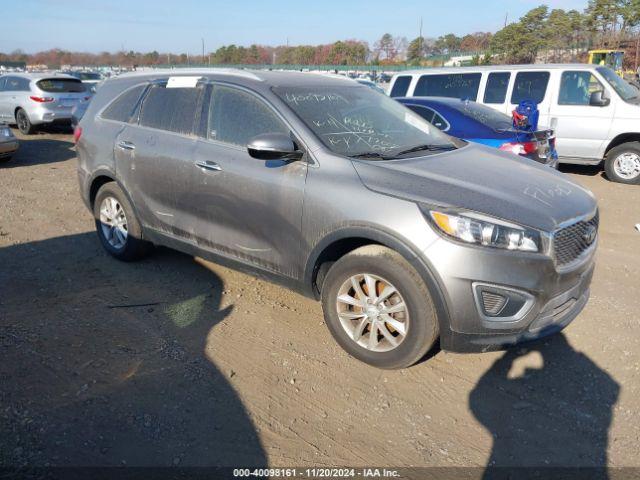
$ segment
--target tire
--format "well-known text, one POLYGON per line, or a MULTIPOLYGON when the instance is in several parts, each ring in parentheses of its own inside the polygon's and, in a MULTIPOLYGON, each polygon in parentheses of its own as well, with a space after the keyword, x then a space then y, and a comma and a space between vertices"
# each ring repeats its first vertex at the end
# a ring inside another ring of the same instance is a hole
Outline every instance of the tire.
POLYGON ((32 124, 27 114, 24 109, 19 108, 16 113, 16 123, 20 132, 25 135, 30 135, 35 132, 35 128, 32 124))
POLYGON ((408 367, 422 358, 433 345, 438 336, 438 324, 436 312, 427 285, 411 264, 395 251, 379 245, 369 245, 357 249, 342 257, 331 266, 324 280, 321 291, 323 311, 326 324, 337 343, 352 356, 375 367, 386 369, 396 369, 408 367), (390 285, 389 292, 395 288, 396 292, 383 300, 381 306, 377 299, 366 306, 369 316, 364 316, 365 307, 355 305, 339 300, 346 296, 356 300, 360 300, 353 281, 354 276, 363 296, 369 297, 369 285, 373 285, 374 297, 379 299, 390 285), (371 334, 372 328, 377 330, 372 349, 371 334), (404 303, 406 309, 396 312, 400 303, 404 303), (386 321, 390 317, 396 327, 386 321), (394 339, 395 347, 389 339, 389 335, 394 339), (385 311, 390 309, 393 313, 385 315, 385 311), (376 318, 374 325, 370 318, 376 318))
POLYGON ((629 184, 640 184, 640 142, 628 142, 620 145, 610 150, 607 154, 605 161, 605 171, 609 180, 620 183, 629 184))
POLYGON ((127 197, 119 186, 114 181, 103 185, 98 191, 95 198, 93 209, 97 233, 101 243, 108 253, 119 260, 128 262, 142 259, 150 252, 152 245, 143 239, 142 228, 127 197))

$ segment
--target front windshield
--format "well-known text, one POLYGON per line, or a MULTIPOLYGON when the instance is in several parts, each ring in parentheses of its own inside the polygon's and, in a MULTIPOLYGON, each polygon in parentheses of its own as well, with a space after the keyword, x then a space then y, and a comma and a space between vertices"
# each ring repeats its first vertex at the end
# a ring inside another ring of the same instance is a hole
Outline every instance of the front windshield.
POLYGON ((613 71, 609 68, 605 67, 601 67, 596 69, 605 79, 622 99, 626 101, 633 100, 640 96, 640 92, 638 89, 622 79, 613 71))
POLYGON ((389 158, 411 152, 404 152, 411 149, 428 150, 431 145, 435 149, 455 149, 454 140, 396 101, 365 86, 322 86, 320 87, 280 87, 272 89, 302 120, 332 152, 350 157, 359 156, 382 157, 389 158))

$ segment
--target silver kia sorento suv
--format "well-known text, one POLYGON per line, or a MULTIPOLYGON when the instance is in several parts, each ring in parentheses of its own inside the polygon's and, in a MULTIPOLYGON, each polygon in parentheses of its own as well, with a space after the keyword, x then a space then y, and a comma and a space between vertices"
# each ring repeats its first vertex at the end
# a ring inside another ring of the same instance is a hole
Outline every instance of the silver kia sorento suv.
POLYGON ((78 173, 83 200, 94 215, 99 239, 106 250, 120 260, 133 261, 147 254, 154 243, 258 272, 322 301, 326 324, 337 342, 354 357, 380 368, 402 368, 419 361, 439 338, 442 348, 457 351, 482 351, 540 337, 562 329, 578 315, 588 300, 597 241, 598 211, 592 194, 563 175, 527 159, 449 137, 396 101, 352 81, 306 73, 206 69, 185 71, 134 73, 106 81, 96 94, 75 133, 79 163, 78 173))

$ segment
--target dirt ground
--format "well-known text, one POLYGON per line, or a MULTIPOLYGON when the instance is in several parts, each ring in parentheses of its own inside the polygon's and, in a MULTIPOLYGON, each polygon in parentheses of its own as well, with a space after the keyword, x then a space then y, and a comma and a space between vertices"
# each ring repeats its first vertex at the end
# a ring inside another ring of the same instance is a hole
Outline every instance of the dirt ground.
POLYGON ((562 334, 507 352, 461 355, 439 351, 418 365, 401 371, 380 371, 348 357, 334 342, 324 325, 319 304, 270 283, 163 248, 141 263, 125 264, 106 256, 95 235, 92 218, 79 199, 73 147, 69 133, 49 132, 22 139, 22 147, 15 159, 0 168, 0 466, 154 465, 307 466, 483 466, 491 465, 640 466, 640 293, 640 233, 633 229, 640 220, 640 187, 609 183, 596 168, 568 167, 563 170, 595 193, 601 208, 601 237, 591 299, 584 312, 562 334))

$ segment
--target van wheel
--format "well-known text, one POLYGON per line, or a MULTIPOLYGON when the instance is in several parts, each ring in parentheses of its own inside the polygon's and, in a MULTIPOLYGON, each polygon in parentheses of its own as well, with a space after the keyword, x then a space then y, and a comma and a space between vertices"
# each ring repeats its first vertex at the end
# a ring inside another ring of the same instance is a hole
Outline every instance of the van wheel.
POLYGON ((379 245, 369 245, 357 249, 344 256, 333 264, 325 277, 322 287, 322 304, 326 324, 337 343, 355 358, 379 368, 394 369, 407 367, 420 360, 433 345, 438 335, 438 324, 434 306, 428 288, 416 270, 397 252, 379 245))
POLYGON ((120 187, 114 181, 104 185, 98 190, 93 207, 96 227, 98 236, 104 248, 114 257, 123 261, 134 261, 145 257, 151 249, 151 244, 142 239, 142 229, 126 196, 120 187))
POLYGON ((35 133, 35 129, 30 121, 26 112, 22 109, 18 109, 16 113, 16 123, 20 132, 25 135, 29 135, 35 133))
POLYGON ((628 184, 640 184, 640 142, 629 142, 620 145, 610 150, 606 156, 605 165, 605 169, 607 176, 611 181, 628 184))

